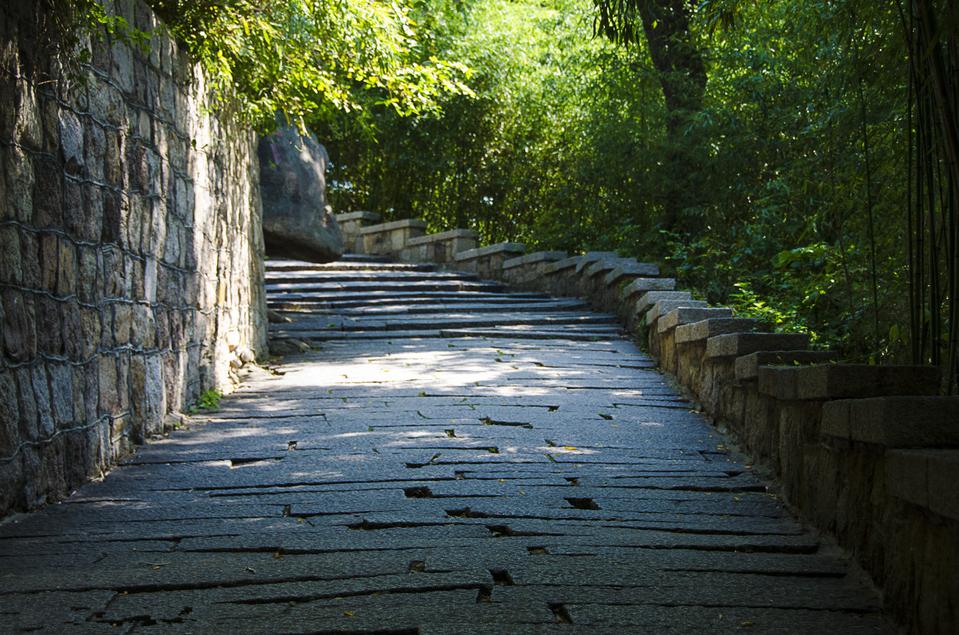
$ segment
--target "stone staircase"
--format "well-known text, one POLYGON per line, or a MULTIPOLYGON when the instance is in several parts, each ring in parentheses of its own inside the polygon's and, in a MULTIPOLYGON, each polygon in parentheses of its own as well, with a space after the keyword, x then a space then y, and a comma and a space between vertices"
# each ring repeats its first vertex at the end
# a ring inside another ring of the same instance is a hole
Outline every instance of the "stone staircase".
POLYGON ((598 340, 621 334, 622 330, 615 315, 591 312, 588 302, 578 299, 554 298, 542 293, 508 291, 502 282, 483 280, 473 273, 438 271, 435 265, 387 262, 382 257, 350 256, 338 262, 323 265, 287 260, 269 260, 266 264, 266 290, 272 321, 270 335, 275 347, 283 350, 283 340, 294 340, 311 345, 328 340, 363 339, 482 337, 494 333, 520 339, 598 340))

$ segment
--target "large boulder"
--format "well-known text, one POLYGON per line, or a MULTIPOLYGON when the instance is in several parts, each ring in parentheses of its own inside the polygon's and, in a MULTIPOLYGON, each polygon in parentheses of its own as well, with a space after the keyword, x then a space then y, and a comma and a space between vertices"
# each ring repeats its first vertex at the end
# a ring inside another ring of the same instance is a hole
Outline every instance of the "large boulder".
POLYGON ((263 230, 267 252, 270 256, 302 259, 314 262, 330 262, 338 259, 344 252, 343 236, 326 201, 326 170, 329 160, 326 150, 313 135, 303 136, 293 127, 282 127, 275 132, 260 139, 258 149, 261 192, 263 207, 263 230))

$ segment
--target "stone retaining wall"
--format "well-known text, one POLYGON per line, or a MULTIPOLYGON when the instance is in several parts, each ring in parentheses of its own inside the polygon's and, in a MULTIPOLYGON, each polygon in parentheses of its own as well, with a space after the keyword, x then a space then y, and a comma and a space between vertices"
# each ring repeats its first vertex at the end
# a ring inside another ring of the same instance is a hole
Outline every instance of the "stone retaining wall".
POLYGON ((764 466, 781 484, 783 497, 809 522, 833 536, 851 552, 884 592, 886 607, 912 633, 959 633, 959 488, 959 397, 933 397, 940 388, 937 368, 837 364, 829 351, 809 351, 806 335, 768 333, 767 325, 735 316, 731 309, 693 300, 690 293, 676 290, 673 279, 659 277, 657 267, 602 251, 573 256, 551 251, 523 255, 523 245, 504 243, 458 253, 455 266, 526 289, 588 299, 596 309, 617 314, 663 369, 678 380, 716 424, 725 427, 757 464, 764 466), (499 257, 508 249, 510 258, 499 257))
MULTIPOLYGON (((23 49, 31 46, 15 16, 29 16, 36 10, 32 0, 11 0, 0 7, 0 322, 3 326, 0 363, 0 516, 64 497, 78 484, 112 466, 136 444, 164 429, 206 389, 230 390, 232 368, 266 350, 258 171, 253 133, 208 113, 209 102, 202 78, 184 52, 171 39, 155 35, 147 56, 121 43, 93 43, 86 85, 68 93, 60 82, 42 82, 26 73, 23 49)), ((139 29, 152 30, 158 22, 145 3, 116 2, 117 10, 139 29)))

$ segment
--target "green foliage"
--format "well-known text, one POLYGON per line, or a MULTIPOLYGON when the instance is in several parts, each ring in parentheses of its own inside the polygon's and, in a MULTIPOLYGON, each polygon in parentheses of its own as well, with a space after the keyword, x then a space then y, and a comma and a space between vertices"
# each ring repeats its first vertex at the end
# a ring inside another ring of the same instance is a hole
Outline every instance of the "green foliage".
POLYGON ((660 140, 660 89, 652 70, 636 63, 633 54, 604 41, 589 38, 590 4, 577 0, 541 1, 476 0, 450 6, 434 39, 438 56, 461 61, 474 71, 470 83, 475 95, 454 97, 444 102, 442 116, 418 117, 411 122, 386 114, 375 119, 376 140, 357 135, 347 116, 317 130, 329 148, 334 162, 333 204, 337 209, 370 208, 398 217, 424 217, 434 230, 471 225, 488 241, 516 238, 530 245, 579 249, 593 242, 613 243, 616 239, 608 232, 619 230, 620 219, 630 219, 647 230, 653 225, 642 213, 651 167, 636 160, 660 140))
POLYGON ((907 315, 903 242, 907 168, 904 146, 907 69, 900 21, 895 5, 858 0, 819 2, 711 0, 697 4, 689 37, 704 51, 709 79, 703 107, 674 139, 666 135, 667 112, 660 83, 643 37, 632 37, 628 48, 593 37, 594 0, 452 0, 434 5, 428 21, 433 55, 460 61, 474 71, 469 83, 475 95, 448 97, 440 114, 402 120, 388 113, 374 118, 375 140, 358 134, 349 116, 319 126, 336 168, 332 199, 337 209, 373 209, 394 217, 420 216, 435 230, 470 225, 486 240, 520 240, 531 249, 610 249, 645 260, 659 260, 685 284, 713 302, 730 302, 743 312, 769 320, 782 330, 808 329, 822 345, 836 346, 849 359, 905 359, 902 318, 907 315), (679 182, 691 189, 672 233, 660 233, 663 202, 679 182), (704 159, 677 176, 674 156, 701 152, 704 159), (876 268, 874 303, 871 260, 874 252, 876 268))
POLYGON ((185 43, 207 71, 217 97, 239 106, 239 115, 265 129, 273 125, 277 111, 296 121, 315 121, 338 111, 355 112, 386 106, 402 116, 435 111, 441 95, 470 93, 464 82, 469 73, 462 64, 444 61, 425 53, 407 6, 400 1, 366 0, 286 0, 266 3, 254 0, 150 0, 176 37, 185 43))
POLYGON ((194 405, 189 410, 190 414, 194 414, 201 411, 214 412, 219 410, 223 394, 214 389, 208 389, 202 393, 194 405))

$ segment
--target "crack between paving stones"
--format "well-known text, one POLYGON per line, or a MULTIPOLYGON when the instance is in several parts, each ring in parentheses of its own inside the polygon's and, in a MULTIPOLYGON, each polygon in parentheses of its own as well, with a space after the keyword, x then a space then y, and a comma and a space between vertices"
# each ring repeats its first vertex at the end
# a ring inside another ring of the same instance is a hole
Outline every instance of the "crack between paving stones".
MULTIPOLYGON (((11 591, 0 591, 0 596, 6 595, 25 594, 31 595, 46 593, 54 590, 75 593, 103 591, 110 591, 117 594, 111 601, 117 596, 186 591, 198 591, 223 588, 237 588, 313 582, 334 582, 387 577, 403 576, 408 573, 404 570, 398 570, 394 572, 371 574, 354 574, 328 577, 318 576, 296 576, 256 580, 218 580, 206 582, 175 584, 177 583, 164 584, 160 583, 113 587, 105 586, 69 587, 42 588, 11 591)), ((341 595, 334 593, 333 598, 341 595)))
MULTIPOLYGON (((736 609, 799 611, 814 611, 823 613, 865 615, 881 614, 882 610, 879 606, 872 608, 859 608, 853 607, 837 609, 824 609, 813 604, 806 606, 792 606, 769 604, 745 604, 699 603, 633 602, 581 602, 571 601, 565 603, 574 606, 620 606, 633 607, 640 606, 670 608, 736 609)), ((539 586, 557 586, 561 587, 565 585, 535 585, 539 586)), ((646 587, 615 587, 619 588, 648 588, 646 587)))
POLYGON ((663 567, 660 571, 667 572, 700 574, 701 573, 711 573, 727 575, 751 575, 771 577, 789 577, 823 579, 842 579, 847 577, 847 573, 843 571, 805 571, 799 570, 795 571, 750 569, 736 569, 730 568, 726 569, 712 568, 679 568, 663 567))
POLYGON ((271 598, 254 598, 243 600, 221 601, 216 604, 259 605, 266 604, 289 603, 298 604, 320 600, 328 599, 400 594, 419 594, 463 590, 478 590, 490 586, 482 583, 433 585, 414 587, 390 587, 360 591, 341 592, 321 594, 278 596, 271 598))

